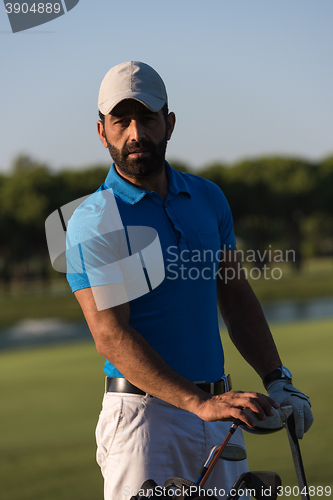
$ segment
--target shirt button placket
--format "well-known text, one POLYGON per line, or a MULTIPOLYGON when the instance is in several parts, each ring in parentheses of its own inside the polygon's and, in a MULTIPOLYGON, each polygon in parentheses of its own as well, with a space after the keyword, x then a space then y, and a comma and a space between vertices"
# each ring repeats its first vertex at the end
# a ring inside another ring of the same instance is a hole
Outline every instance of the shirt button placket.
POLYGON ((172 222, 173 226, 176 230, 176 231, 180 233, 179 244, 179 248, 182 252, 182 250, 187 250, 188 248, 186 242, 186 236, 178 222, 174 217, 174 215, 172 209, 170 209, 169 204, 170 203, 168 203, 164 205, 165 207, 165 211, 171 222, 172 222))

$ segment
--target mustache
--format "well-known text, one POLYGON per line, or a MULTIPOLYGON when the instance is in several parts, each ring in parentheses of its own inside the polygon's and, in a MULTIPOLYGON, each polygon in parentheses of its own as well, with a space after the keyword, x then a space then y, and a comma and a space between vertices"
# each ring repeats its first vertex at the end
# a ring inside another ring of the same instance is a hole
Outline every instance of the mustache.
POLYGON ((143 152, 144 151, 154 152, 156 148, 155 149, 155 145, 152 142, 144 140, 138 142, 134 142, 129 145, 125 145, 123 149, 122 150, 122 156, 126 156, 131 153, 136 152, 139 150, 143 152))

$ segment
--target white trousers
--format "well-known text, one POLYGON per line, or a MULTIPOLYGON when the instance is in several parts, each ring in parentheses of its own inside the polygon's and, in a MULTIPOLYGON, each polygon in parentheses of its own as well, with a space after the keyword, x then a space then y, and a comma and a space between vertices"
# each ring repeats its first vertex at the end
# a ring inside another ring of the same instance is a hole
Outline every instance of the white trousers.
MULTIPOLYGON (((174 476, 188 479, 195 482, 213 446, 222 444, 231 426, 231 422, 205 422, 193 414, 180 409, 153 397, 119 393, 105 393, 96 431, 97 449, 97 461, 100 466, 104 479, 104 490, 105 500, 129 500, 141 487, 142 483, 148 479, 152 479, 162 487, 167 479, 174 476)), ((234 482, 241 473, 248 471, 247 460, 233 462, 219 459, 204 488, 211 489, 220 500, 226 496, 234 482)), ((242 431, 238 428, 229 442, 245 447, 242 431)))

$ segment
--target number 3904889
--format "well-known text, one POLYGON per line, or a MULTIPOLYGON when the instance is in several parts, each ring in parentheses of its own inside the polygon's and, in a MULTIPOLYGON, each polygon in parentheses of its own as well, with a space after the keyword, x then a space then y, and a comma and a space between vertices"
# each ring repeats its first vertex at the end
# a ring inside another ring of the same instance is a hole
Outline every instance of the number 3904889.
POLYGON ((53 13, 58 14, 61 9, 61 5, 58 3, 53 4, 51 3, 34 3, 30 6, 26 3, 21 4, 16 2, 17 3, 6 3, 6 12, 9 14, 14 13, 16 14, 21 13, 25 14, 30 12, 33 13, 41 13, 39 14, 45 13, 49 14, 53 13))
POLYGON ((313 496, 331 496, 331 486, 311 486, 307 488, 305 486, 302 490, 297 486, 292 487, 290 486, 278 486, 278 490, 277 495, 280 496, 284 495, 287 496, 293 496, 295 497, 304 494, 304 495, 313 496))

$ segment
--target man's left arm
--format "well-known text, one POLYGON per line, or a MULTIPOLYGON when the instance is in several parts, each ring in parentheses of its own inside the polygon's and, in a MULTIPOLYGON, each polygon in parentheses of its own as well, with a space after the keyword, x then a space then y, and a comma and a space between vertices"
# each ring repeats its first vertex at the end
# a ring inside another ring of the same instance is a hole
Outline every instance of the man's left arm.
MULTIPOLYGON (((232 341, 244 358, 255 370, 262 379, 276 370, 282 363, 274 341, 260 304, 247 280, 235 247, 233 250, 223 252, 217 279, 217 297, 218 305, 232 341)), ((293 406, 296 428, 296 434, 299 440, 312 424, 313 418, 311 411, 309 398, 292 386, 290 380, 282 379, 277 375, 276 379, 272 379, 267 386, 268 395, 282 406, 289 404, 293 406)))

